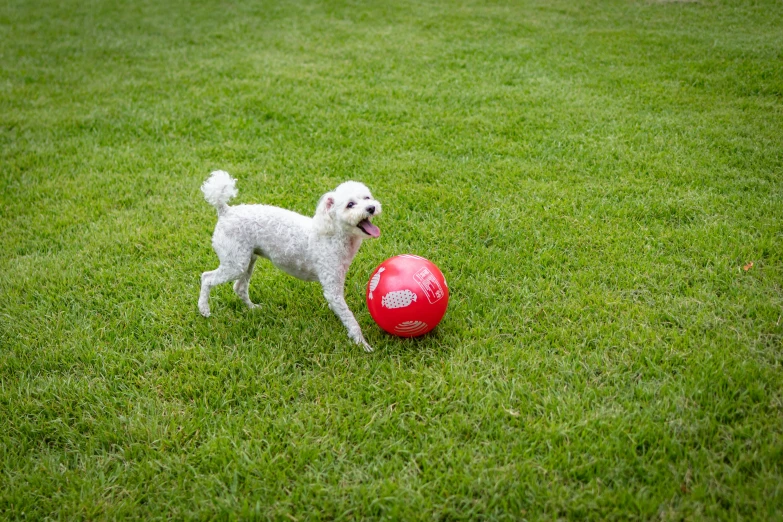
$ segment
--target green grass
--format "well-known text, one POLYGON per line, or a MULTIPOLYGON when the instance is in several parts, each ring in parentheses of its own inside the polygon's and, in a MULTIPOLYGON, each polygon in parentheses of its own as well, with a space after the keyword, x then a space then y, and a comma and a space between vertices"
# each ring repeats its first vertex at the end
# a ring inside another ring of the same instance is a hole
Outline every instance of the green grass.
POLYGON ((662 1, 264 2, 8 0, 0 11, 0 519, 446 519, 782 519, 783 498, 783 4, 770 1, 662 1), (347 178, 364 181, 384 205, 381 240, 365 242, 348 276, 347 298, 376 353, 368 355, 351 343, 317 287, 260 264, 249 293, 264 309, 249 312, 226 284, 213 290, 211 319, 201 318, 196 307, 200 273, 217 265, 209 240, 216 217, 198 189, 211 170, 226 169, 239 179, 239 202, 265 202, 312 214, 319 195, 347 178), (386 257, 407 252, 425 255, 443 268, 452 292, 449 312, 435 333, 415 341, 388 337, 373 324, 362 298, 371 269, 386 257))

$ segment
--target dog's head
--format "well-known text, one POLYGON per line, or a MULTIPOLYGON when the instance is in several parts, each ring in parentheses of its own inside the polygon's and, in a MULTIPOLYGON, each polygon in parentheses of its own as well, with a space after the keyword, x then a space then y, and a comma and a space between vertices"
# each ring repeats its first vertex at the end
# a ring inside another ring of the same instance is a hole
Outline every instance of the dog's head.
POLYGON ((351 181, 340 184, 335 190, 322 196, 317 207, 314 220, 317 231, 324 235, 342 234, 347 235, 352 235, 362 238, 376 238, 380 236, 380 229, 371 222, 372 218, 381 213, 381 204, 373 198, 369 190, 363 183, 351 181))

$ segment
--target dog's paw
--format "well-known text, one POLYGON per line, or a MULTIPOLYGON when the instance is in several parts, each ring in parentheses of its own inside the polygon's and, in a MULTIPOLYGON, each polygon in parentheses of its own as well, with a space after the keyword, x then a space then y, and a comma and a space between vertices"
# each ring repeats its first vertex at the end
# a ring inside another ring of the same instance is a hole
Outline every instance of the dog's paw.
POLYGON ((349 332, 349 338, 356 344, 362 346, 365 352, 369 353, 374 351, 373 347, 368 344, 364 338, 360 329, 358 327, 354 330, 349 332))
POLYGON ((210 315, 210 310, 208 306, 205 306, 199 305, 199 310, 200 314, 204 317, 209 317, 210 315))

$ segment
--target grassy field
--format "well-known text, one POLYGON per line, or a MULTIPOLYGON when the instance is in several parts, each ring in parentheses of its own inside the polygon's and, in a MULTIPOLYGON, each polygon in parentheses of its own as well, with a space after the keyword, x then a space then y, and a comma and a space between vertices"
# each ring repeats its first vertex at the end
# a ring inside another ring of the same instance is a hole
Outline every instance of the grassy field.
POLYGON ((783 5, 778 1, 592 1, 264 2, 9 0, 0 5, 0 514, 2 519, 472 519, 782 519, 783 506, 783 5), (265 202, 312 214, 319 196, 345 179, 363 180, 384 205, 380 240, 366 242, 350 270, 346 296, 376 353, 368 355, 351 343, 314 284, 301 282, 260 262, 249 289, 262 310, 248 311, 227 284, 214 289, 209 320, 196 312, 200 273, 218 266, 209 241, 216 217, 198 189, 211 170, 221 168, 239 178, 239 202, 265 202), (452 292, 449 312, 435 333, 415 341, 388 337, 372 322, 363 299, 371 269, 387 257, 407 252, 426 256, 443 268, 452 292))

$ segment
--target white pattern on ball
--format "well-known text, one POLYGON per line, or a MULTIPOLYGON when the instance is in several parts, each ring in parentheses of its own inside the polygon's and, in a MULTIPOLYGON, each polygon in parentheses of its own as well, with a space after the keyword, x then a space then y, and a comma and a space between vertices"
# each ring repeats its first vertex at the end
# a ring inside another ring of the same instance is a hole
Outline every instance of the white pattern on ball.
POLYGON ((396 291, 387 293, 382 299, 382 306, 391 309, 402 308, 408 306, 417 300, 417 295, 409 290, 396 291))
POLYGON ((428 329, 428 325, 421 321, 406 321, 398 325, 393 329, 399 334, 405 334, 413 336, 417 335, 424 332, 428 329))
POLYGON ((369 298, 372 299, 373 297, 373 291, 375 291, 380 281, 381 273, 386 270, 383 266, 372 276, 370 283, 370 287, 369 298))

